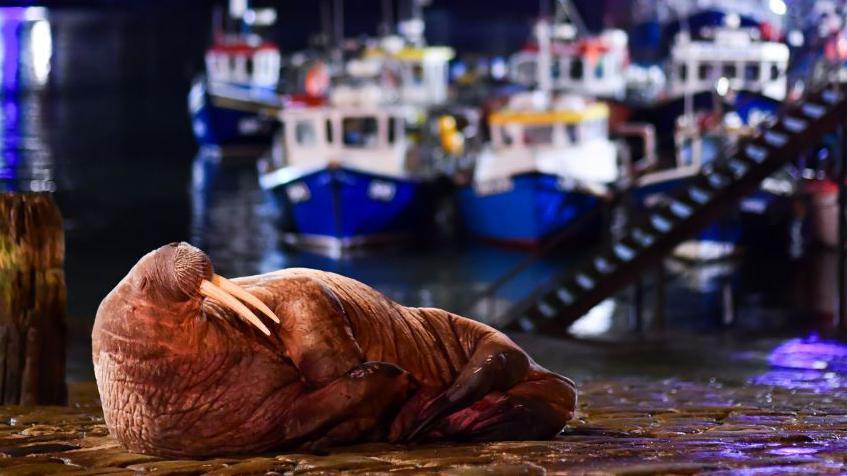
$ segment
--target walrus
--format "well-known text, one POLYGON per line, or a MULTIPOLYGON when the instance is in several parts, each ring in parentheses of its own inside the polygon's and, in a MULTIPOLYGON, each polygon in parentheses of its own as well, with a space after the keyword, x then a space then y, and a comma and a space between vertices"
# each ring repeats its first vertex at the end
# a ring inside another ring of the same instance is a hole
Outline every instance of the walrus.
POLYGON ((200 250, 186 243, 172 243, 146 254, 100 303, 92 333, 93 363, 107 428, 131 452, 191 458, 297 449, 318 450, 340 445, 378 441, 406 443, 440 441, 478 441, 552 439, 573 416, 577 397, 574 382, 540 367, 508 337, 487 325, 438 309, 403 307, 361 282, 332 273, 306 269, 288 269, 256 276, 228 280, 215 274, 210 259, 200 250))

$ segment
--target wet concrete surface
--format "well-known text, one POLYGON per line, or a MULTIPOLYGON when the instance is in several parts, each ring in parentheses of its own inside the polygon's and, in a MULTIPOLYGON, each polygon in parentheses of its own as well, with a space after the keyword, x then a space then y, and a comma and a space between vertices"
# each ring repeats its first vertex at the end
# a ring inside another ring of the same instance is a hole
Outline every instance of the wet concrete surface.
MULTIPOLYGON (((847 359, 847 347, 838 342, 811 338, 765 343, 746 348, 724 345, 718 352, 715 338, 689 339, 670 338, 661 342, 637 341, 613 346, 546 340, 535 343, 541 362, 561 372, 577 376, 581 393, 578 414, 557 439, 545 441, 405 446, 374 444, 335 449, 321 455, 292 452, 198 461, 170 460, 127 453, 107 432, 93 383, 72 384, 69 407, 0 407, 0 463, 0 473, 21 475, 69 472, 74 474, 129 473, 184 474, 420 473, 477 474, 843 474, 847 469, 847 385, 843 372, 847 359), (603 363, 603 358, 635 362, 636 354, 643 359, 613 374, 603 363), (698 359, 703 364, 685 378, 672 377, 674 366, 691 368, 698 359)), ((518 341, 538 339, 532 336, 515 336, 518 341)))

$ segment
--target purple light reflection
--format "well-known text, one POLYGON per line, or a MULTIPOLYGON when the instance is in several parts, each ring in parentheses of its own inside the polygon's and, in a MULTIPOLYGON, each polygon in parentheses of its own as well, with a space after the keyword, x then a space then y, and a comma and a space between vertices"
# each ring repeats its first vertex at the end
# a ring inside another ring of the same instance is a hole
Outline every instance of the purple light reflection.
POLYGON ((827 370, 839 372, 847 372, 847 346, 843 342, 822 340, 816 334, 804 339, 794 339, 780 345, 771 352, 768 360, 772 366, 781 368, 805 370, 827 370))
POLYGON ((778 346, 769 354, 768 361, 772 370, 751 379, 752 383, 792 389, 803 389, 817 392, 826 391, 842 388, 847 388, 847 344, 838 341, 824 340, 815 334, 805 338, 792 339, 778 346))
POLYGON ((810 455, 818 453, 821 449, 817 448, 791 447, 781 447, 768 451, 769 454, 785 456, 797 456, 810 455))
POLYGON ((4 89, 12 91, 16 91, 18 84, 18 73, 20 61, 19 27, 25 19, 27 9, 23 7, 5 7, 0 9, 0 35, 2 35, 3 48, 2 73, 2 84, 4 89))

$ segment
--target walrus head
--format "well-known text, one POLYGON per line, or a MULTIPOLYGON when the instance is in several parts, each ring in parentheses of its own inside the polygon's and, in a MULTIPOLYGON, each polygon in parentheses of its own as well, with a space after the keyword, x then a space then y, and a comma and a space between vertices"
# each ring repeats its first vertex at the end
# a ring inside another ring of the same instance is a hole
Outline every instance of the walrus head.
POLYGON ((279 321, 275 314, 257 298, 238 285, 215 274, 211 259, 200 250, 186 243, 171 243, 146 254, 104 299, 98 309, 92 335, 92 356, 106 424, 119 441, 132 451, 195 456, 202 455, 211 448, 232 451, 243 448, 261 448, 273 441, 263 423, 262 403, 273 396, 290 371, 284 361, 266 349, 263 340, 236 321, 240 320, 268 335, 270 331, 256 314, 265 314, 275 322, 279 321), (270 380, 257 383, 244 375, 268 375, 270 380), (243 425, 264 429, 252 434, 243 425), (256 412, 255 417, 244 412, 256 412))
POLYGON ((155 303, 155 308, 145 313, 144 317, 160 319, 172 314, 183 316, 194 314, 185 312, 185 307, 199 306, 200 301, 204 298, 212 299, 229 309, 246 322, 269 336, 270 331, 254 312, 244 304, 247 303, 279 324, 279 319, 263 302, 236 284, 214 273, 214 268, 208 256, 200 250, 189 244, 182 242, 163 246, 147 254, 136 264, 121 284, 131 289, 122 289, 120 284, 113 292, 127 292, 135 296, 141 296, 144 303, 155 303))

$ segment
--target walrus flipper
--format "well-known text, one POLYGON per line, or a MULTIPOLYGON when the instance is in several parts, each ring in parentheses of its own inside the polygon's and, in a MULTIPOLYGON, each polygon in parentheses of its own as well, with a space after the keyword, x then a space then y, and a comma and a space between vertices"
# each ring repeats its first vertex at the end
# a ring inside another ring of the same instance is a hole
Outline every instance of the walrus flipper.
POLYGON ((425 433, 439 420, 478 401, 492 391, 506 391, 525 378, 530 365, 529 359, 525 353, 503 334, 493 332, 480 340, 469 360, 451 386, 425 407, 412 430, 405 439, 412 442, 425 433))
POLYGON ((417 383, 409 373, 393 364, 381 362, 366 362, 332 382, 302 396, 282 415, 280 429, 282 433, 282 447, 300 446, 309 449, 318 449, 356 442, 376 440, 385 437, 380 432, 399 406, 417 389, 417 383))
POLYGON ((505 392, 492 392, 469 406, 438 421, 430 431, 420 437, 421 441, 455 440, 483 442, 487 441, 548 439, 556 436, 573 416, 576 402, 576 387, 570 380, 534 366, 529 372, 526 379, 505 392))

